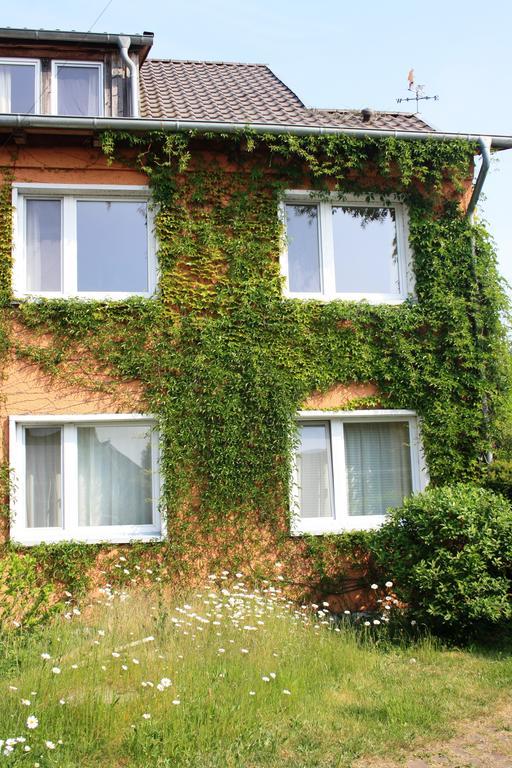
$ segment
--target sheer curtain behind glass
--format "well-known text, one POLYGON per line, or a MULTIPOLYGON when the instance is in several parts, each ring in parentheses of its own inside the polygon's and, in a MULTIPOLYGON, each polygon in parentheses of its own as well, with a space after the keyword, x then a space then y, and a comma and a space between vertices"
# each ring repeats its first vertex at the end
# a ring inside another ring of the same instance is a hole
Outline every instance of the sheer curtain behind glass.
POLYGON ((78 440, 78 514, 80 526, 102 526, 136 524, 152 524, 151 434, 149 426, 139 425, 77 426, 78 440))
POLYGON ((26 247, 27 289, 34 291, 61 291, 61 200, 51 200, 28 199, 26 203, 26 247))
POLYGON ((0 63, 0 113, 13 113, 32 114, 35 110, 35 77, 36 69, 34 65, 28 64, 20 64, 0 63))
POLYGON ((11 113, 11 67, 6 64, 0 64, 0 113, 11 113))
POLYGON ((404 498, 412 492, 409 426, 407 422, 381 423, 368 424, 358 423, 344 423, 345 456, 348 488, 349 508, 349 515, 383 515, 387 508, 401 505, 404 498))
POLYGON ((62 525, 61 510, 61 427, 26 427, 25 434, 26 468, 25 486, 27 521, 27 527, 56 527, 62 525))
POLYGON ((88 67, 76 65, 57 65, 57 72, 58 90, 57 109, 58 115, 91 116, 96 116, 100 115, 99 102, 99 78, 100 70, 96 67, 88 67))
POLYGON ((328 424, 310 425, 303 424, 300 428, 300 444, 297 457, 298 479, 300 498, 300 514, 302 518, 319 518, 332 517, 331 492, 330 432, 328 424))

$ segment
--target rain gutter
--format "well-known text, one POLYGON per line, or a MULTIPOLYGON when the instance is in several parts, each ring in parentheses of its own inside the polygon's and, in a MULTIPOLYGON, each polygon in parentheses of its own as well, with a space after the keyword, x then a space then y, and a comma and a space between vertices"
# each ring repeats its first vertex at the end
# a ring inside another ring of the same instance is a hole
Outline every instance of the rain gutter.
MULTIPOLYGON (((0 40, 13 40, 17 42, 24 41, 34 41, 38 43, 50 43, 100 45, 117 45, 119 34, 104 33, 50 30, 38 30, 32 29, 3 27, 5 28, 0 28, 0 40)), ((131 34, 130 36, 132 45, 140 47, 151 47, 153 43, 153 33, 147 33, 141 34, 131 34)))
MULTIPOLYGON (((478 144, 482 157, 482 164, 474 188, 468 209, 468 216, 474 212, 489 167, 491 149, 501 150, 512 149, 512 135, 484 135, 449 132, 392 130, 383 129, 311 126, 298 124, 255 123, 179 120, 145 118, 79 117, 66 117, 50 115, 41 115, 1 114, 0 119, 0 128, 7 128, 13 130, 36 129, 57 129, 103 131, 162 131, 167 132, 194 131, 198 133, 222 134, 246 131, 262 134, 290 134, 300 136, 342 135, 366 138, 383 138, 390 137, 410 141, 427 140, 440 141, 461 140, 478 144)), ((124 51, 128 60, 127 64, 130 68, 135 65, 128 56, 126 47, 120 41, 130 39, 121 36, 118 40, 122 56, 124 51)), ((131 78, 133 90, 138 80, 136 72, 131 78)), ((134 105, 138 105, 136 94, 134 105)))
POLYGON ((158 119, 152 118, 79 117, 44 115, 1 114, 0 119, 0 127, 15 129, 38 128, 36 129, 53 128, 88 130, 150 131, 157 130, 172 132, 187 131, 195 131, 199 133, 232 133, 245 130, 261 134, 289 134, 301 136, 326 135, 344 135, 360 137, 391 137, 407 140, 434 140, 438 141, 461 140, 478 143, 482 140, 487 140, 493 149, 512 149, 512 135, 500 135, 496 136, 450 132, 391 130, 384 129, 312 126, 297 124, 256 123, 158 119))

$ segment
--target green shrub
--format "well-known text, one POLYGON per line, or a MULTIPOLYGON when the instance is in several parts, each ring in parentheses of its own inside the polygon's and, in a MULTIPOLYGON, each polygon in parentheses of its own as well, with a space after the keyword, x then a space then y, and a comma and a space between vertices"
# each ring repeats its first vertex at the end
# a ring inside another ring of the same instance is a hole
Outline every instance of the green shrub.
POLYGON ((52 583, 41 578, 38 560, 32 553, 28 552, 21 554, 13 550, 5 550, 0 558, 0 636, 19 627, 26 629, 32 628, 46 622, 58 607, 58 600, 55 587, 52 583))
POLYGON ((512 501, 512 461, 504 459, 497 459, 490 465, 487 478, 485 483, 488 488, 494 491, 502 494, 512 501))
POLYGON ((460 640, 472 638, 490 629, 496 629, 512 616, 512 509, 507 499, 487 489, 464 484, 433 488, 406 500, 403 507, 391 510, 388 519, 376 536, 375 553, 377 563, 395 583, 398 597, 407 603, 412 619, 423 622, 434 632, 460 640))

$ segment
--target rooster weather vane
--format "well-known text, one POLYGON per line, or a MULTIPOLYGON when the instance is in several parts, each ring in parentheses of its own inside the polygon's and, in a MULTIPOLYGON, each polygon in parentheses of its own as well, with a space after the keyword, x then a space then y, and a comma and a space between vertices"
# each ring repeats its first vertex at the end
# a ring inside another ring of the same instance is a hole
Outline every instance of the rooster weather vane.
POLYGON ((416 112, 419 112, 419 101, 424 100, 439 100, 439 95, 431 96, 424 95, 425 85, 415 84, 414 75, 414 69, 411 69, 408 74, 407 81, 408 79, 408 90, 415 95, 410 97, 397 98, 397 103, 416 101, 416 112))

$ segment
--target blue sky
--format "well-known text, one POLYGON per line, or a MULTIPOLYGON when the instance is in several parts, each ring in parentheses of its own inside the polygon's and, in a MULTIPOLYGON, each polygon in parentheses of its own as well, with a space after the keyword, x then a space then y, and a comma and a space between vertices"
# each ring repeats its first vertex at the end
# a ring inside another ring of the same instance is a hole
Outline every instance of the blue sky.
MULTIPOLYGON (((407 71, 414 66, 417 82, 426 84, 427 93, 440 95, 438 102, 424 102, 422 117, 438 129, 473 133, 512 134, 512 100, 510 96, 510 31, 512 20, 512 3, 496 0, 488 6, 474 0, 431 0, 424 2, 397 0, 316 0, 244 0, 192 0, 188 3, 165 0, 113 0, 93 30, 131 33, 147 31, 155 32, 154 57, 259 62, 265 63, 310 106, 387 109, 397 109, 396 98, 407 95, 407 71)), ((88 31, 109 0, 90 0, 86 3, 66 0, 17 0, 2 7, 2 26, 88 31)), ((508 208, 509 189, 512 185, 512 149, 495 159, 484 189, 485 199, 479 208, 496 241, 501 272, 512 284, 512 215, 508 208)))

